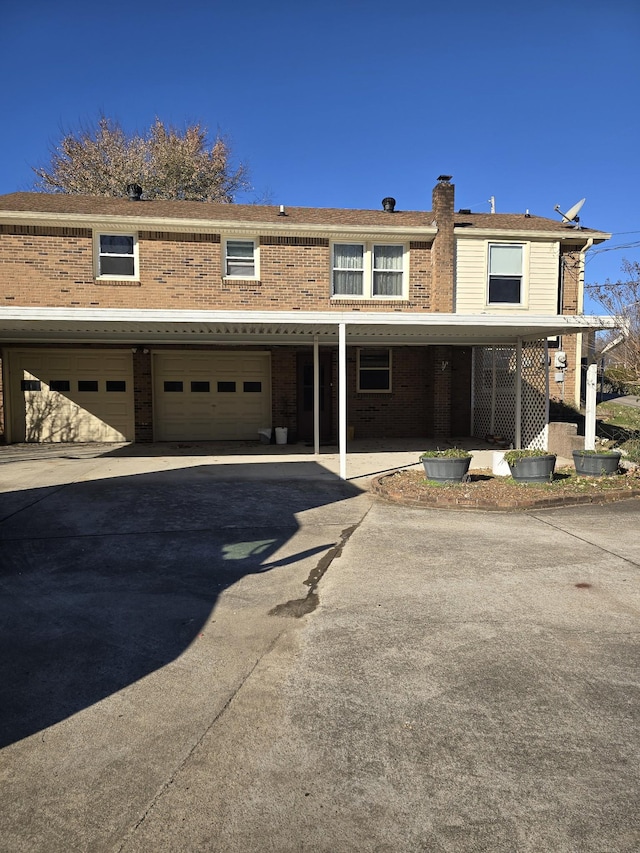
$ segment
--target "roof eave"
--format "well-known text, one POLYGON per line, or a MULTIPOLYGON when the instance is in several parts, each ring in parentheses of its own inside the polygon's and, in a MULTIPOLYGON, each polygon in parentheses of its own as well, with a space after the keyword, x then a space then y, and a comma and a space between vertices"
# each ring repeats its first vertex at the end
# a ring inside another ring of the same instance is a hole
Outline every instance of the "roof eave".
POLYGON ((222 232, 256 234, 282 234, 317 237, 348 234, 368 236, 385 235, 400 240, 422 239, 426 240, 433 239, 437 233, 437 227, 430 225, 426 226, 347 224, 321 224, 298 222, 288 222, 283 219, 275 221, 241 221, 229 219, 190 219, 163 217, 75 214, 63 213, 57 214, 26 211, 0 211, 0 224, 10 224, 49 227, 89 228, 98 230, 111 229, 119 231, 152 231, 178 233, 199 233, 210 234, 222 232))
POLYGON ((556 240, 575 242, 586 241, 592 238, 594 243, 600 243, 611 238, 611 233, 589 230, 572 229, 568 230, 541 230, 499 227, 501 228, 479 228, 472 225, 454 227, 454 232, 457 237, 467 237, 498 238, 507 236, 511 238, 522 239, 541 239, 550 238, 556 240))

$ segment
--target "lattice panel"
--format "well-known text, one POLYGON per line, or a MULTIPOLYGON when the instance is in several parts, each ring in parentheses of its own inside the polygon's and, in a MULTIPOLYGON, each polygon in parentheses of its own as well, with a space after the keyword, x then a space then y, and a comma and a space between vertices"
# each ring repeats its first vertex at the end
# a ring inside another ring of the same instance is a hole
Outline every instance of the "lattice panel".
POLYGON ((515 349, 511 347, 476 347, 474 351, 475 388, 474 399, 474 434, 480 438, 488 434, 500 435, 508 442, 512 442, 515 434, 515 349))
MULTIPOLYGON (((515 347, 475 347, 474 352, 474 435, 481 438, 489 434, 502 436, 509 443, 515 443, 516 425, 515 421, 517 356, 515 347)), ((546 448, 548 411, 547 404, 547 363, 544 341, 523 344, 522 354, 521 409, 521 443, 524 448, 546 448)))
POLYGON ((522 413, 521 420, 521 442, 523 448, 547 449, 548 402, 547 381, 548 359, 544 341, 524 342, 522 350, 522 373, 521 396, 522 413))

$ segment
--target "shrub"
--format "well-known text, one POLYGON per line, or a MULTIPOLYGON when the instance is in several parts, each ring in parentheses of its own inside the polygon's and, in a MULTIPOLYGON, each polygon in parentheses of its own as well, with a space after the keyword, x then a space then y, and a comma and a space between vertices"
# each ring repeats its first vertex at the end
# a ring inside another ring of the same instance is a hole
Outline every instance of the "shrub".
POLYGON ((554 455, 545 450, 533 449, 521 449, 519 450, 511 450, 506 452, 504 456, 505 461, 510 465, 517 463, 517 461, 523 458, 550 456, 554 455))
POLYGON ((425 451, 419 457, 421 460, 425 458, 469 458, 472 454, 465 450, 457 448, 448 448, 444 449, 425 451))
POLYGON ((640 464, 640 439, 630 439, 621 446, 626 454, 626 458, 632 462, 640 464))

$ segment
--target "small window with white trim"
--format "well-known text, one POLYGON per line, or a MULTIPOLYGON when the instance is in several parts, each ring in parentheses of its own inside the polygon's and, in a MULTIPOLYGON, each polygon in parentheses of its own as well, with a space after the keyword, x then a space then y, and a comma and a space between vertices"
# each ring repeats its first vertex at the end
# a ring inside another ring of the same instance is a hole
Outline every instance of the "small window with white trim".
POLYGON ((98 278, 124 279, 137 278, 138 274, 137 239, 135 234, 111 234, 101 233, 96 235, 96 269, 98 278))
POLYGON ((259 277, 257 244, 255 240, 231 239, 227 239, 224 244, 225 249, 224 270, 224 276, 230 278, 254 279, 259 277))
POLYGON ((488 304, 519 305, 523 303, 523 245, 517 244, 489 244, 488 275, 488 304))
POLYGON ((392 388, 391 377, 391 350, 387 348, 382 349, 364 348, 358 350, 358 392, 380 393, 391 392, 392 388))

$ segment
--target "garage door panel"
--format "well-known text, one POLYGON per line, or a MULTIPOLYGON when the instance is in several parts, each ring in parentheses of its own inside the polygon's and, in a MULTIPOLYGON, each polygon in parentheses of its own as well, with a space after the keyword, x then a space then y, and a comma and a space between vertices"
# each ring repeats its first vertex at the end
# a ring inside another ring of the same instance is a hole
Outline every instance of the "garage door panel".
POLYGON ((156 353, 154 357, 154 414, 155 434, 156 440, 198 440, 255 439, 258 430, 271 422, 270 380, 270 353, 207 353, 156 353), (181 382, 183 391, 179 393, 166 390, 165 382, 181 382), (199 389, 191 383, 198 383, 199 389))
POLYGON ((111 441, 134 440, 133 376, 131 354, 127 351, 66 352, 58 350, 12 351, 10 356, 11 418, 13 440, 34 442, 111 441), (92 390, 82 390, 80 383, 89 383, 92 390), (107 381, 112 388, 115 382, 118 391, 108 390, 107 381))

